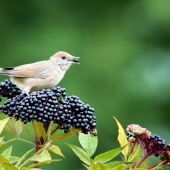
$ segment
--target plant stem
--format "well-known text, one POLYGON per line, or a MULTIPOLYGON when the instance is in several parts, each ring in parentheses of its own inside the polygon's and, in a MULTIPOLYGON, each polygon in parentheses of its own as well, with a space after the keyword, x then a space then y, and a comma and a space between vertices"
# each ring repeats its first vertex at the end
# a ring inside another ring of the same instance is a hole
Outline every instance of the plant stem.
POLYGON ((159 164, 160 163, 157 163, 153 165, 148 168, 148 170, 151 169, 159 164))
POLYGON ((152 153, 150 152, 148 153, 144 156, 143 157, 134 167, 134 168, 138 168, 141 163, 152 153))
MULTIPOLYGON (((24 139, 18 138, 13 138, 15 139, 11 139, 5 142, 4 144, 6 144, 16 140, 18 140, 31 144, 35 146, 35 144, 34 143, 24 139)), ((2 142, 1 144, 3 144, 2 142)))
MULTIPOLYGON (((36 148, 35 153, 39 150, 39 144, 40 144, 38 139, 35 133, 34 132, 35 140, 35 144, 36 148)), ((34 161, 34 164, 40 163, 38 161, 34 161)), ((34 168, 39 168, 39 166, 38 166, 34 168)))

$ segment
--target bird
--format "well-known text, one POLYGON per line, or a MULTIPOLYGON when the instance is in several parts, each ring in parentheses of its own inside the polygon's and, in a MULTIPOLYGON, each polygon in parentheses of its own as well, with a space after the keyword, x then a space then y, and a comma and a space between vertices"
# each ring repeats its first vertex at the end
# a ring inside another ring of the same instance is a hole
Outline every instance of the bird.
POLYGON ((16 86, 22 90, 22 92, 27 94, 44 89, 48 89, 53 87, 57 85, 62 79, 64 76, 66 72, 72 64, 79 64, 77 60, 81 57, 75 57, 66 52, 62 51, 59 51, 49 58, 51 59, 28 64, 26 64, 15 67, 4 68, 0 68, 0 74, 10 76, 11 80, 16 86))

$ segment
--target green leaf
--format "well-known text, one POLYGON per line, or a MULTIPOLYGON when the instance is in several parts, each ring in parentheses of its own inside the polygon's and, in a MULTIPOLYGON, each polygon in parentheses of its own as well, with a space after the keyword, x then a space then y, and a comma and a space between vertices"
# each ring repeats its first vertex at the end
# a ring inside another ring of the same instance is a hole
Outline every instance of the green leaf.
POLYGON ((125 165, 119 165, 115 167, 114 170, 125 170, 125 165))
POLYGON ((27 134, 31 140, 33 142, 34 142, 33 139, 32 139, 30 134, 25 124, 23 122, 23 126, 27 134))
POLYGON ((43 123, 42 122, 38 122, 35 120, 33 120, 32 123, 32 125, 34 132, 38 138, 39 140, 42 136, 43 139, 45 139, 47 135, 45 130, 43 126, 43 123))
POLYGON ((26 157, 33 149, 34 151, 34 148, 32 149, 27 152, 20 158, 15 166, 16 167, 20 166, 19 165, 26 157))
POLYGON ((10 147, 3 151, 3 153, 1 155, 5 157, 5 158, 9 160, 11 154, 12 148, 12 146, 10 146, 10 147))
POLYGON ((163 169, 162 167, 161 169, 162 165, 163 164, 167 161, 165 160, 161 162, 160 162, 157 166, 153 168, 153 170, 162 169, 163 169))
POLYGON ((15 121, 14 117, 12 117, 8 122, 7 124, 8 126, 13 132, 17 134, 17 137, 19 137, 19 135, 22 131, 22 129, 23 129, 21 120, 15 121))
POLYGON ((9 162, 12 163, 17 162, 20 158, 19 157, 11 156, 10 155, 9 162))
POLYGON ((6 131, 16 138, 17 137, 13 134, 15 133, 12 133, 12 132, 8 125, 6 124, 4 128, 6 131))
POLYGON ((51 139, 51 131, 53 123, 53 121, 51 121, 48 128, 47 137, 47 141, 50 141, 51 139))
POLYGON ((79 135, 78 135, 80 143, 82 146, 86 151, 90 158, 92 155, 93 155, 97 147, 98 142, 97 137, 98 136, 94 136, 92 137, 89 132, 87 136, 87 134, 79 133, 79 135))
POLYGON ((7 144, 2 140, 0 143, 0 150, 7 144))
POLYGON ((133 151, 130 155, 128 159, 128 162, 131 162, 135 157, 139 151, 140 149, 140 145, 138 145, 138 147, 134 150, 133 151))
POLYGON ((4 168, 6 170, 18 170, 15 166, 9 163, 1 163, 1 164, 4 168))
POLYGON ((34 157, 28 160, 32 161, 45 162, 43 161, 51 160, 51 156, 47 150, 45 150, 42 152, 38 155, 37 155, 34 157))
POLYGON ((41 170, 43 169, 35 168, 31 168, 31 169, 28 170, 41 170))
POLYGON ((0 137, 0 142, 2 142, 4 137, 0 137))
POLYGON ((80 159, 81 160, 86 164, 89 165, 89 161, 87 153, 82 149, 79 147, 78 146, 66 143, 73 151, 80 159))
POLYGON ((49 148, 49 150, 63 157, 65 156, 61 153, 61 151, 59 147, 55 145, 51 145, 49 148))
POLYGON ((109 170, 109 167, 106 165, 102 163, 97 163, 97 166, 99 170, 109 170))
POLYGON ((97 163, 96 165, 95 161, 91 160, 92 161, 91 168, 92 166, 92 170, 98 170, 97 163))
POLYGON ((76 129, 72 128, 69 132, 62 134, 61 134, 57 136, 53 139, 53 142, 67 138, 79 132, 80 130, 81 129, 76 129))
MULTIPOLYGON (((31 170, 29 169, 25 167, 24 167, 20 169, 23 170, 31 170)), ((36 170, 38 170, 37 168, 36 170)))
POLYGON ((0 162, 7 163, 9 163, 8 158, 7 160, 4 156, 0 155, 0 162))
POLYGON ((123 128, 117 119, 114 117, 114 119, 115 119, 119 129, 118 130, 119 134, 118 135, 118 140, 121 146, 122 147, 126 145, 126 147, 124 147, 124 150, 123 148, 122 153, 124 156, 125 162, 127 160, 128 150, 128 143, 125 132, 123 128))
POLYGON ((127 162, 119 161, 114 161, 112 162, 106 163, 106 164, 110 169, 115 167, 119 165, 130 165, 135 163, 131 162, 127 162))
POLYGON ((42 162, 35 164, 29 166, 28 168, 33 168, 37 166, 38 166, 49 163, 56 161, 62 161, 58 159, 52 159, 54 160, 50 160, 42 162))
POLYGON ((120 154, 120 153, 124 147, 122 147, 120 148, 114 149, 98 155, 94 158, 95 163, 96 162, 101 163, 105 163, 111 160, 119 154, 120 154))
POLYGON ((6 119, 0 120, 0 135, 1 133, 4 128, 6 124, 9 120, 9 118, 4 118, 6 119))

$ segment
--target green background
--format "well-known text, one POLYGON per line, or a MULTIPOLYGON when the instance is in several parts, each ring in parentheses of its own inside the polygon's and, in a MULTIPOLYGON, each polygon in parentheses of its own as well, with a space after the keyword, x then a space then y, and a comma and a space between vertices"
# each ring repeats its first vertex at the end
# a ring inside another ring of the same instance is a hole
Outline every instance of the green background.
MULTIPOLYGON (((151 0, 138 1, 134 0, 125 1, 75 0, 34 0, 24 1, 18 0, 12 1, 8 0, 6 1, 0 1, 0 67, 11 67, 47 59, 58 51, 65 51, 75 56, 81 57, 80 61, 80 65, 71 66, 64 78, 58 85, 67 89, 67 95, 78 95, 83 102, 91 105, 95 110, 95 115, 97 118, 97 125, 99 144, 95 155, 119 147, 117 140, 118 129, 113 117, 114 116, 118 119, 124 128, 131 124, 138 124, 148 129, 153 133, 159 135, 170 144, 169 126, 170 114, 170 7, 170 0, 157 1, 151 0)), ((44 170, 50 169, 73 170, 85 169, 82 165, 78 158, 64 142, 79 145, 76 135, 64 140, 56 143, 66 157, 60 162, 53 163, 40 167, 44 170)), ((19 156, 23 155, 31 146, 22 142, 13 142, 13 148, 12 155, 19 156)), ((9 77, 4 76, 0 76, 0 82, 9 77)), ((21 137, 28 139, 23 130, 21 137)), ((12 137, 4 132, 0 135, 6 135, 8 139, 12 137)), ((52 157, 56 159, 61 157, 52 154, 52 157)), ((122 160, 118 156, 116 160, 122 160)), ((1 114, 1 119, 5 116, 1 114)))

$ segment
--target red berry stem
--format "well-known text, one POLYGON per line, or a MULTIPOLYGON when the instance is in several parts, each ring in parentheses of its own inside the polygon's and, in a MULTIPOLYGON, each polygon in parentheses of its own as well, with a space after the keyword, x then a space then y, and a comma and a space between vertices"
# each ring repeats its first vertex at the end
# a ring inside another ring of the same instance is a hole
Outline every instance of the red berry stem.
MULTIPOLYGON (((35 140, 35 144, 36 148, 35 153, 41 148, 39 148, 39 144, 40 144, 38 139, 35 133, 34 132, 35 140)), ((34 164, 40 163, 38 161, 34 161, 34 164)), ((38 166, 34 168, 39 168, 39 166, 38 166)))

